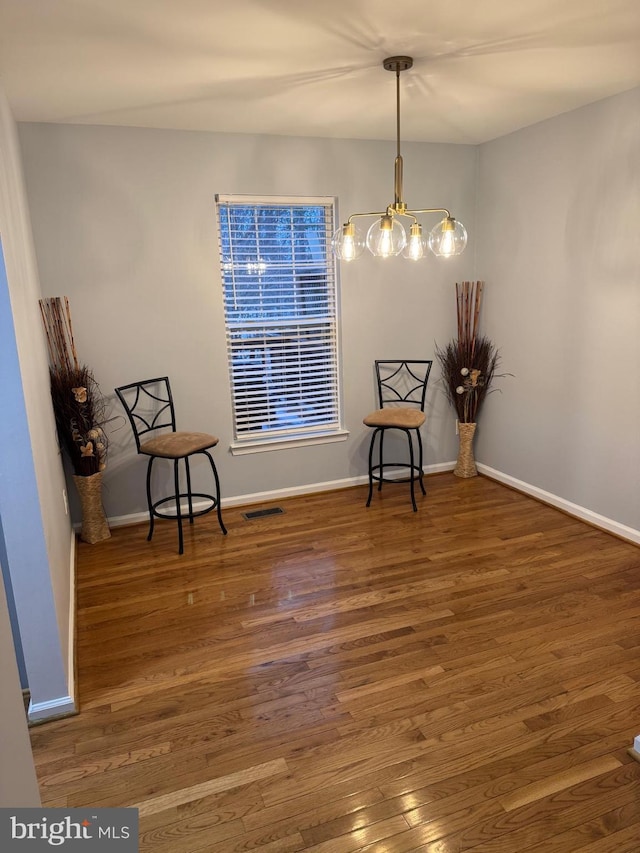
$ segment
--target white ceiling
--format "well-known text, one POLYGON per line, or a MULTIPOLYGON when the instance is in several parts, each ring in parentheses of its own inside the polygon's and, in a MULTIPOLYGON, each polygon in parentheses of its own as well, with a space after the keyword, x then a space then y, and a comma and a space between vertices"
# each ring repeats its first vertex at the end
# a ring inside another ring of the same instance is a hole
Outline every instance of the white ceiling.
POLYGON ((402 139, 476 144, 594 101, 640 85, 640 0, 299 0, 0 0, 0 82, 17 120, 352 138, 395 139, 395 75, 381 68, 384 57, 401 53, 414 57, 414 67, 401 75, 402 139))

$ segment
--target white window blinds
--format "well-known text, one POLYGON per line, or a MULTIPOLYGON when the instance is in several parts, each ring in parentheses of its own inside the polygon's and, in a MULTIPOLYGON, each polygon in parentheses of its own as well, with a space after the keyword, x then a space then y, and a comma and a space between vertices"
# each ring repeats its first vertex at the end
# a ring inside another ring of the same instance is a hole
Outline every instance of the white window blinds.
POLYGON ((248 198, 244 196, 216 196, 228 351, 236 441, 299 436, 337 431, 340 427, 335 266, 330 248, 334 207, 332 199, 248 198))

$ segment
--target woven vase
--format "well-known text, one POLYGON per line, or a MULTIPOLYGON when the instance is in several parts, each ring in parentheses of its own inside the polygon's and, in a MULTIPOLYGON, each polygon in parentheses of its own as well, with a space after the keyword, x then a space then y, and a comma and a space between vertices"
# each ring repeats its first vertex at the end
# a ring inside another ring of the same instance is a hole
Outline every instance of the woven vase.
POLYGON ((473 440, 476 429, 476 423, 466 423, 462 422, 458 424, 459 438, 459 449, 457 463, 453 473, 460 478, 468 478, 477 476, 477 469, 473 452, 473 440))
POLYGON ((111 535, 110 530, 104 511, 102 501, 102 471, 88 476, 72 475, 79 494, 82 508, 82 523, 80 537, 82 541, 92 544, 108 539, 111 535))

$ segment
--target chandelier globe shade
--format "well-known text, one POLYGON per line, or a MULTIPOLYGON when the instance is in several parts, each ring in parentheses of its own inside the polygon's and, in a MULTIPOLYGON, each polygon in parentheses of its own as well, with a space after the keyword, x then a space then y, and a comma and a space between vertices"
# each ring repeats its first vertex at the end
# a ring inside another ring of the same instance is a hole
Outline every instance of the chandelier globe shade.
POLYGON ((332 249, 337 258, 346 262, 350 262, 359 258, 363 253, 366 247, 366 241, 360 230, 356 227, 354 223, 346 223, 338 228, 334 233, 332 239, 332 249))
POLYGON ((379 221, 374 221, 367 232, 366 245, 370 252, 376 257, 385 258, 400 254, 406 246, 407 236, 402 224, 393 216, 384 214, 379 221))
POLYGON ((460 254, 466 246, 467 242, 467 233, 463 224, 452 218, 444 220, 433 227, 429 235, 428 244, 431 251, 438 257, 451 257, 460 254))

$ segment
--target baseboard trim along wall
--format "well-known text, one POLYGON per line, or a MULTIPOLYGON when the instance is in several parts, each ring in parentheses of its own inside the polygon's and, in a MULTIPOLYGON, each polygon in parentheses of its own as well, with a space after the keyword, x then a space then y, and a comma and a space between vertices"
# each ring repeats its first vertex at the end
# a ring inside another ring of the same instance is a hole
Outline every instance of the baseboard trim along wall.
MULTIPOLYGON (((276 501, 289 497, 347 488, 368 483, 368 475, 363 475, 356 477, 286 488, 277 490, 265 491, 230 497, 223 496, 222 503, 223 508, 261 503, 267 501, 276 501)), ((146 511, 127 515, 108 518, 110 528, 148 521, 149 514, 146 511)), ((453 470, 455 466, 455 461, 423 467, 425 475, 440 473, 453 470)), ((194 508, 205 506, 202 502, 198 504, 194 504, 194 508)))
POLYGON ((70 538, 70 585, 69 618, 68 652, 67 665, 67 680, 70 697, 75 707, 76 681, 76 623, 77 601, 76 560, 76 549, 77 541, 74 531, 71 531, 70 538))
POLYGON ((71 696, 64 696, 48 701, 37 703, 30 702, 28 710, 28 719, 29 723, 33 723, 76 714, 77 710, 74 700, 71 696))
POLYGON ((510 476, 481 463, 477 463, 478 471, 488 477, 535 498, 543 503, 548 504, 565 512, 598 528, 611 533, 634 544, 640 544, 640 531, 622 524, 539 488, 510 476))
MULTIPOLYGON (((483 464, 477 463, 478 472, 486 476, 565 512, 570 515, 640 546, 640 531, 622 524, 539 488, 483 464)), ((256 504, 267 501, 277 501, 287 497, 346 488, 364 484, 368 482, 367 475, 276 490, 259 492, 231 497, 223 497, 222 506, 227 507, 256 504)), ((141 512, 123 516, 112 517, 108 519, 111 528, 148 521, 148 512, 141 512)), ((453 470, 456 463, 453 461, 424 467, 425 475, 440 473, 453 470)))

